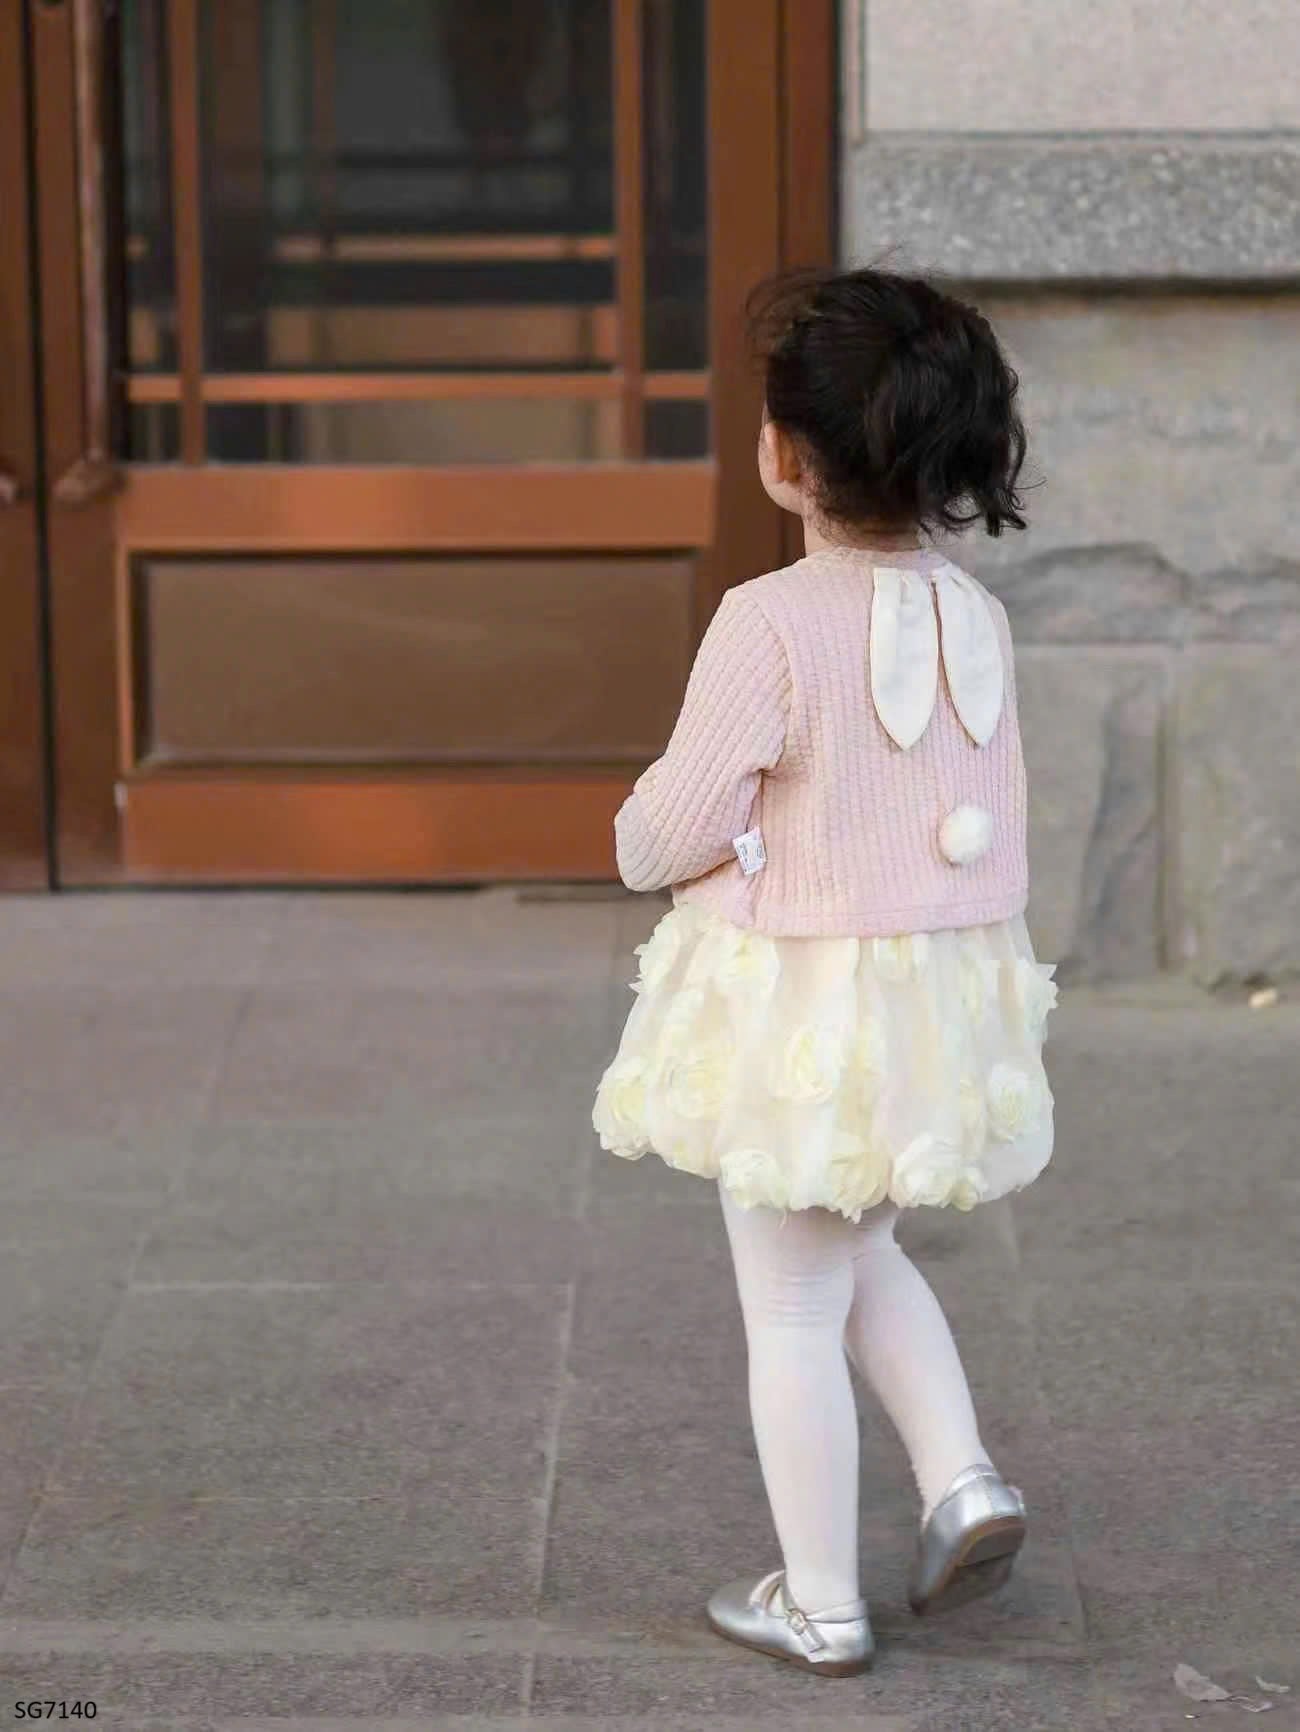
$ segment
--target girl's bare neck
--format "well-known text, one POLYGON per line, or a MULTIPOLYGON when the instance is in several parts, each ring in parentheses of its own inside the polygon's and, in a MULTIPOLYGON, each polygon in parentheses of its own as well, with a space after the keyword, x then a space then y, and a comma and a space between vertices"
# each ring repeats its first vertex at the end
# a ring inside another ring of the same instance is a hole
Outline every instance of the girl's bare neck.
POLYGON ((922 541, 916 528, 878 527, 867 523, 850 526, 831 525, 807 515, 803 518, 805 550, 806 554, 841 548, 860 548, 864 550, 901 551, 914 551, 922 548, 922 541))

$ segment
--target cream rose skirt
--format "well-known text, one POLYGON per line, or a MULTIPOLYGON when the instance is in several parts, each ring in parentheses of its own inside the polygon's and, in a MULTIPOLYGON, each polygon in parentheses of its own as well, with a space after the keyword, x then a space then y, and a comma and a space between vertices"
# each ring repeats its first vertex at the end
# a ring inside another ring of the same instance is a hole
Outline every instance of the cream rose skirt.
POLYGON ((1056 1001, 1053 968, 1037 961, 1022 917, 989 925, 884 939, 773 937, 740 928, 698 905, 683 901, 666 913, 638 951, 640 970, 619 1049, 600 1081, 592 1119, 603 1148, 631 1160, 653 1150, 670 1166, 722 1182, 739 1202, 795 1210, 820 1204, 854 1219, 880 1201, 966 1210, 1029 1184, 1051 1159, 1054 1103, 1041 1057, 1046 1019, 1056 1001))

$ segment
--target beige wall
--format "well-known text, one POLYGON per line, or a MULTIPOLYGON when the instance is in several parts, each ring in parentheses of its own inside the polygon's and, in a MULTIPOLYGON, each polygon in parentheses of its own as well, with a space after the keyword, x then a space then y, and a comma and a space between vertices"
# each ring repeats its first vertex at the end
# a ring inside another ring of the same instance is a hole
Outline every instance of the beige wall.
POLYGON ((861 0, 856 20, 849 0, 851 57, 847 73, 858 85, 852 105, 863 125, 875 131, 1040 132, 1273 130, 1300 127, 1300 8, 1296 0, 861 0))
POLYGON ((1300 263, 1300 0, 845 0, 842 16, 842 236, 846 256, 867 259, 895 246, 912 262, 977 278, 1021 282, 1178 280, 1294 284, 1300 263))

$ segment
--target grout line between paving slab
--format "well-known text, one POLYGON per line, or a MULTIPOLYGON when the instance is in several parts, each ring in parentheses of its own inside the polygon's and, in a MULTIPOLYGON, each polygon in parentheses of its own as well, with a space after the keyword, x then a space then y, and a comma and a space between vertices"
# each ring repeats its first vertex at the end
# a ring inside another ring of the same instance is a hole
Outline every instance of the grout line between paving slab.
MULTIPOLYGON (((540 1618, 555 1497, 562 1432, 571 1380, 569 1364, 573 1339, 580 1274, 580 1267, 569 1282, 565 1309, 561 1320, 559 1364, 555 1402, 546 1441, 540 1529, 534 1584, 535 1615, 540 1618)), ((580 1225, 588 1221, 594 1166, 594 1152, 591 1136, 584 1136, 580 1149, 581 1169, 573 1204, 573 1219, 580 1225)), ((524 1662, 521 1683, 521 1705, 527 1718, 531 1719, 538 1650, 535 1640, 524 1662)), ((617 920, 610 941, 611 966, 604 991, 612 999, 614 963, 618 948, 617 920)))
MULTIPOLYGON (((1034 1285, 1025 1273, 1019 1232, 1015 1214, 1015 1202, 1012 1198, 1005 1213, 1005 1231, 1012 1256, 1019 1308, 1027 1328, 1033 1364, 1033 1407, 1042 1414, 1049 1433, 1054 1435, 1056 1428, 1039 1372, 1040 1346, 1034 1285)), ((1066 1470, 1062 1469, 1063 1482, 1062 1487, 1067 1527, 1064 1537, 1064 1548, 1068 1563, 1070 1580, 1075 1596, 1080 1624, 1080 1640, 1084 1653, 1088 1651, 1090 1637, 1086 1604, 1078 1571, 1074 1545, 1073 1503, 1066 1470)))
MULTIPOLYGON (((415 1716, 404 1714, 375 1716, 329 1713, 321 1715, 219 1715, 186 1713, 183 1718, 155 1710, 137 1724, 134 1732, 432 1732, 514 1732, 532 1719, 512 1713, 495 1714, 449 1712, 434 1720, 429 1710, 415 1716)), ((675 1728, 687 1723, 677 1714, 668 1723, 660 1715, 635 1712, 614 1714, 562 1711, 546 1715, 543 1723, 555 1732, 659 1732, 670 1722, 675 1728)), ((849 1717, 832 1714, 798 1715, 801 1732, 915 1732, 916 1718, 876 1714, 857 1706, 849 1717)), ((789 1727, 789 1717, 774 1710, 743 1715, 709 1712, 706 1719, 693 1723, 716 1732, 771 1732, 789 1727)))
MULTIPOLYGON (((670 1627, 660 1621, 651 1632, 627 1627, 550 1624, 534 1616, 493 1619, 439 1614, 421 1618, 317 1618, 238 1620, 204 1617, 177 1619, 0 1618, 0 1655, 14 1657, 36 1655, 261 1655, 474 1657, 542 1654, 562 1659, 677 1659, 728 1668, 734 1658, 707 1629, 693 1623, 670 1627)), ((887 1621, 879 1626, 892 1651, 950 1658, 976 1653, 1013 1666, 1031 1658, 1071 1666, 1090 1658, 1073 1645, 1036 1640, 996 1642, 949 1632, 940 1644, 931 1637, 908 1641, 901 1607, 897 1628, 887 1621)))
MULTIPOLYGON (((564 1307, 560 1317, 556 1390, 544 1442, 544 1472, 542 1489, 539 1498, 539 1520, 534 1568, 533 1604, 539 1610, 544 1584, 550 1527, 558 1469, 560 1439, 568 1387, 568 1365, 576 1306, 577 1274, 567 1285, 564 1307)), ((530 1643, 524 1659, 520 1688, 521 1706, 528 1712, 531 1706, 536 1660, 536 1640, 530 1643)))
POLYGON ((337 1278, 324 1281, 261 1279, 254 1280, 132 1281, 130 1290, 137 1295, 159 1293, 247 1292, 251 1294, 286 1292, 310 1292, 370 1288, 420 1294, 454 1288, 457 1293, 478 1291, 496 1293, 504 1291, 532 1292, 567 1289, 569 1282, 547 1279, 488 1281, 447 1274, 434 1276, 337 1278))

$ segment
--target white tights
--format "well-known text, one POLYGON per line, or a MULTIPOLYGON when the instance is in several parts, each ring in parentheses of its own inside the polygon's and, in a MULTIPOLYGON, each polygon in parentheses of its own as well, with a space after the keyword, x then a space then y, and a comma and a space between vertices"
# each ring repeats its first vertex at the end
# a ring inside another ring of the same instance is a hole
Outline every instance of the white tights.
POLYGON ((750 1406, 757 1451, 793 1601, 810 1615, 839 1608, 859 1597, 858 1530, 858 1428, 846 1351, 898 1431, 910 1458, 925 1514, 963 1468, 989 1460, 981 1442, 968 1384, 946 1319, 933 1291, 893 1237, 898 1209, 888 1202, 864 1213, 858 1224, 821 1207, 782 1213, 761 1205, 745 1210, 719 1185, 747 1338, 750 1406))

